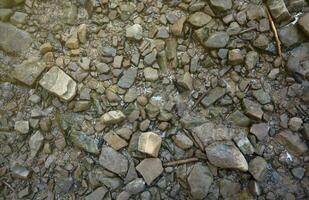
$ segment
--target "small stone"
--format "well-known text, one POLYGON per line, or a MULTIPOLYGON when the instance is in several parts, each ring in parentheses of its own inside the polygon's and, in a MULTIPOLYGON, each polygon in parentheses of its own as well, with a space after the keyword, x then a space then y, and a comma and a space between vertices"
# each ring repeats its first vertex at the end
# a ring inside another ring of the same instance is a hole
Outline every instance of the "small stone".
POLYGON ((284 0, 267 0, 266 2, 269 9, 273 18, 278 22, 289 19, 290 18, 290 14, 287 8, 286 7, 284 0))
POLYGON ((34 135, 31 136, 29 141, 30 153, 31 158, 34 158, 42 147, 43 146, 44 136, 39 132, 41 131, 37 131, 34 135))
POLYGON ((88 136, 84 133, 80 131, 77 131, 73 130, 70 135, 70 138, 72 142, 75 146, 88 152, 91 153, 98 155, 100 152, 98 148, 98 145, 99 141, 88 136))
POLYGON ((138 150, 141 152, 146 153, 154 157, 157 157, 160 149, 162 140, 160 136, 158 134, 151 132, 144 132, 146 133, 142 133, 139 137, 138 146, 138 150))
POLYGON ((142 175, 147 185, 150 185, 163 171, 162 163, 160 159, 156 158, 147 158, 140 162, 138 166, 136 168, 138 172, 142 175))
POLYGON ((108 125, 116 124, 121 122, 127 117, 121 112, 123 111, 117 110, 113 110, 115 111, 110 111, 104 114, 100 117, 100 121, 105 124, 108 125))
POLYGON ((118 82, 118 86, 124 89, 126 89, 130 88, 133 84, 136 78, 137 74, 137 69, 135 68, 129 68, 129 69, 124 71, 122 76, 119 80, 118 82))
POLYGON ((228 10, 232 8, 232 1, 230 0, 210 0, 211 5, 219 11, 224 11, 228 10))
POLYGON ((189 72, 185 72, 183 75, 179 75, 177 78, 177 84, 181 87, 187 90, 193 90, 193 80, 191 74, 189 72))
POLYGON ((14 165, 11 169, 12 173, 12 175, 15 177, 23 179, 28 179, 30 177, 31 173, 31 171, 25 167, 21 165, 17 164, 18 165, 14 165))
POLYGON ((142 26, 138 24, 135 24, 126 28, 126 36, 127 38, 137 40, 141 40, 143 37, 143 30, 142 26))
POLYGON ((207 157, 212 164, 218 167, 223 168, 238 169, 241 171, 247 171, 248 169, 248 164, 246 160, 242 154, 238 149, 232 142, 228 141, 218 141, 220 142, 215 142, 207 146, 205 150, 207 155, 207 157))
POLYGON ((233 182, 227 179, 222 179, 219 184, 220 188, 220 193, 224 199, 235 198, 235 195, 239 193, 241 189, 241 185, 239 183, 233 182))
POLYGON ((102 186, 100 187, 99 187, 96 189, 91 193, 85 197, 85 200, 102 200, 105 195, 108 191, 106 187, 102 186))
POLYGON ((116 151, 112 148, 111 147, 103 146, 99 159, 99 163, 105 168, 121 176, 123 176, 127 173, 128 167, 128 161, 125 156, 124 156, 116 151))
POLYGON ((263 115, 263 111, 260 104, 259 104, 248 99, 244 99, 243 102, 243 103, 245 110, 246 114, 250 116, 251 117, 258 119, 262 119, 263 115))
POLYGON ((73 49, 78 49, 79 47, 79 42, 77 37, 75 36, 70 37, 66 42, 65 45, 66 48, 73 49))
POLYGON ((129 200, 131 195, 129 195, 131 194, 126 191, 121 191, 123 192, 120 192, 116 199, 117 200, 129 200))
POLYGON ((115 48, 111 47, 103 46, 105 47, 103 47, 100 49, 102 56, 109 57, 115 57, 116 55, 117 50, 115 48))
POLYGON ((294 133, 290 131, 283 131, 281 132, 275 136, 275 139, 281 144, 286 147, 287 150, 292 153, 297 155, 301 155, 307 152, 308 148, 305 142, 299 137, 298 133, 294 133))
POLYGON ((228 60, 229 64, 234 65, 238 65, 243 63, 244 59, 242 54, 240 50, 241 49, 232 49, 234 50, 230 50, 228 56, 228 60))
POLYGON ((243 154, 248 155, 252 155, 255 151, 254 147, 253 146, 249 140, 246 134, 242 131, 232 139, 234 140, 234 141, 243 154))
POLYGON ((217 87, 209 91, 209 93, 203 98, 201 102, 203 106, 208 107, 214 103, 219 99, 223 97, 226 93, 227 92, 225 88, 217 87))
POLYGON ((263 157, 257 156, 249 162, 249 171, 257 181, 262 181, 265 177, 267 170, 267 163, 263 157))
POLYGON ((253 69, 255 67, 259 60, 259 54, 257 52, 253 51, 249 51, 246 55, 245 62, 247 68, 249 69, 253 69))
POLYGON ((91 105, 91 102, 89 101, 85 101, 81 100, 83 101, 77 101, 75 102, 73 111, 76 112, 81 112, 85 111, 89 109, 91 105))
POLYGON ((269 127, 266 123, 260 123, 258 124, 253 124, 250 129, 250 133, 254 134, 257 138, 259 141, 263 141, 268 137, 269 127))
POLYGON ((78 35, 79 42, 83 44, 86 43, 87 39, 87 25, 85 24, 81 24, 78 28, 77 33, 77 37, 78 35))
POLYGON ((250 125, 251 121, 247 116, 240 111, 238 110, 237 110, 231 114, 228 118, 228 120, 234 123, 235 125, 243 127, 248 127, 250 125))
POLYGON ((124 191, 126 191, 132 195, 133 195, 143 192, 145 189, 146 188, 144 180, 142 178, 138 178, 134 180, 127 184, 124 189, 126 190, 124 191))
POLYGON ((21 199, 23 199, 31 193, 30 187, 28 186, 25 187, 25 188, 18 192, 18 197, 21 199))
POLYGON ((305 171, 307 171, 302 167, 296 167, 291 170, 291 171, 294 177, 296 177, 296 178, 301 180, 304 176, 305 175, 305 171))
POLYGON ((28 16, 26 13, 20 12, 16 12, 11 16, 10 21, 11 23, 15 25, 21 24, 25 24, 26 22, 26 20, 28 16))
POLYGON ((265 50, 268 46, 270 42, 268 38, 269 37, 267 37, 263 34, 259 34, 257 38, 254 40, 253 45, 254 46, 260 49, 265 50))
POLYGON ((42 55, 43 53, 43 55, 48 52, 52 51, 53 47, 50 42, 48 42, 44 43, 44 44, 40 46, 40 51, 42 55))
POLYGON ((180 148, 185 149, 183 150, 191 148, 193 145, 193 143, 191 139, 184 134, 183 133, 179 133, 171 138, 173 139, 173 140, 176 145, 180 148))
POLYGON ((128 103, 132 102, 136 100, 138 96, 138 92, 136 88, 129 88, 129 89, 125 95, 124 97, 124 101, 128 103))
POLYGON ((77 86, 76 82, 69 76, 59 68, 57 67, 52 67, 43 77, 39 82, 40 85, 47 90, 52 93, 58 96, 62 99, 66 101, 73 99, 76 94, 77 86))
POLYGON ((108 73, 110 71, 110 67, 105 63, 98 63, 96 66, 96 70, 97 68, 98 73, 102 74, 103 73, 108 73))
POLYGON ((208 15, 203 12, 195 12, 195 13, 190 15, 188 19, 188 22, 194 26, 199 27, 201 27, 205 25, 211 21, 212 17, 208 15))
POLYGON ((181 36, 181 35, 183 31, 184 24, 186 20, 186 16, 184 16, 180 18, 170 27, 170 29, 173 35, 177 36, 181 36))
POLYGON ((308 12, 301 17, 300 18, 298 21, 298 24, 303 31, 307 36, 308 38, 309 36, 309 14, 308 12))
POLYGON ((253 95, 257 100, 257 101, 263 105, 270 103, 271 103, 271 99, 270 95, 263 90, 264 89, 261 89, 253 91, 253 95))
POLYGON ((165 39, 169 38, 169 33, 166 27, 162 26, 164 27, 160 27, 159 26, 158 31, 156 35, 156 38, 159 39, 165 39))
POLYGON ((304 39, 302 32, 300 31, 296 25, 292 24, 283 27, 278 30, 278 35, 280 39, 280 40, 284 46, 289 48, 294 46, 302 42, 304 39))
POLYGON ((113 66, 115 68, 121 68, 122 67, 123 57, 124 56, 116 56, 114 57, 113 66))
POLYGON ((252 180, 251 180, 248 185, 249 187, 249 189, 250 193, 256 196, 262 195, 261 194, 261 190, 259 185, 256 181, 252 180))
POLYGON ((293 131, 297 131, 301 129, 303 122, 301 118, 297 117, 293 117, 292 119, 291 117, 288 123, 289 128, 293 131))
POLYGON ((158 70, 152 68, 152 67, 148 67, 144 69, 144 74, 146 81, 148 81, 152 82, 158 80, 159 76, 158 74, 158 70))
POLYGON ((121 128, 114 131, 123 138, 127 140, 129 140, 132 134, 133 133, 131 129, 129 128, 123 127, 125 128, 121 128))
POLYGON ((229 40, 229 35, 225 32, 217 32, 212 34, 208 37, 208 38, 205 43, 205 46, 209 48, 224 48, 227 44, 229 40))
POLYGON ((24 134, 28 133, 30 128, 29 127, 29 122, 27 121, 16 121, 14 126, 15 130, 19 132, 20 133, 24 134))
POLYGON ((13 13, 12 9, 0 8, 0 21, 4 21, 2 22, 8 21, 10 17, 13 13))
POLYGON ((191 194, 194 200, 195 199, 204 199, 207 195, 209 191, 211 185, 213 181, 213 177, 211 172, 208 167, 204 165, 201 163, 197 163, 196 165, 195 163, 188 177, 188 182, 190 189, 191 194))
POLYGON ((111 130, 112 131, 110 131, 106 134, 104 135, 104 139, 113 149, 118 150, 128 145, 128 143, 123 139, 118 136, 115 132, 111 130))

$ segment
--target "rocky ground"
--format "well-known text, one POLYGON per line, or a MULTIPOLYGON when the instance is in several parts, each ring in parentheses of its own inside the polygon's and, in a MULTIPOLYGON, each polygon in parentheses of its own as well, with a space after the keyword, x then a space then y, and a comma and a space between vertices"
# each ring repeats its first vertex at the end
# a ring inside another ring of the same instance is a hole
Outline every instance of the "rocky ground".
POLYGON ((309 198, 309 157, 308 153, 309 127, 309 11, 308 0, 174 0, 169 1, 135 0, 0 0, 0 199, 84 199, 88 200, 115 199, 119 200, 134 199, 148 200, 153 199, 235 199, 239 200, 256 199, 269 199, 304 200, 309 198))

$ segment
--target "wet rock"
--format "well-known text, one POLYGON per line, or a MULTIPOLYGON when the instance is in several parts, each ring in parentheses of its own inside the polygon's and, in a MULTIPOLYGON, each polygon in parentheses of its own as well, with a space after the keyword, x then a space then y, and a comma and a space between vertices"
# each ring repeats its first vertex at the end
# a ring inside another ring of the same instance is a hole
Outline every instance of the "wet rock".
POLYGON ((209 91, 210 92, 206 95, 207 96, 203 98, 201 102, 203 106, 208 107, 214 103, 219 99, 223 97, 226 93, 227 92, 225 88, 217 87, 213 89, 209 91))
POLYGON ((267 0, 267 4, 271 13, 272 17, 277 21, 279 22, 288 19, 290 16, 290 14, 286 7, 285 2, 282 0, 267 0))
POLYGON ((238 110, 234 111, 228 118, 228 120, 235 124, 235 125, 243 127, 248 127, 250 125, 251 121, 247 116, 240 111, 238 110))
POLYGON ((27 121, 16 121, 14 127, 14 129, 20 133, 24 134, 28 133, 30 128, 29 126, 29 122, 27 121))
POLYGON ((278 34, 283 45, 289 48, 290 47, 291 47, 298 44, 303 41, 304 37, 302 35, 300 31, 296 26, 296 25, 291 24, 291 25, 286 26, 280 29, 279 28, 278 34))
POLYGON ((151 132, 144 132, 146 133, 142 133, 139 137, 138 146, 138 150, 141 152, 146 153, 154 157, 157 157, 160 149, 162 140, 160 136, 158 134, 151 132))
POLYGON ((296 167, 291 170, 291 171, 294 177, 296 177, 298 179, 302 179, 304 177, 305 173, 305 169, 302 167, 296 167))
POLYGON ((136 168, 138 172, 142 175, 147 185, 150 185, 163 171, 161 160, 157 158, 147 158, 140 162, 138 166, 136 168))
POLYGON ((106 187, 102 186, 100 187, 99 187, 92 192, 84 198, 86 199, 84 200, 102 200, 105 195, 108 191, 106 187))
POLYGON ((123 176, 127 173, 128 167, 128 161, 125 156, 124 156, 116 151, 112 148, 111 147, 103 146, 99 159, 99 163, 105 168, 121 176, 123 176))
POLYGON ((100 152, 98 148, 98 145, 99 141, 88 136, 84 133, 80 131, 77 131, 73 130, 70 135, 70 138, 73 144, 77 147, 86 151, 90 153, 97 154, 101 153, 100 152))
POLYGON ((128 145, 128 144, 125 140, 118 136, 115 132, 111 130, 112 131, 110 131, 104 135, 104 139, 113 149, 118 150, 128 145))
POLYGON ((262 181, 265 177, 267 170, 267 163, 263 157, 257 156, 249 162, 249 171, 257 181, 262 181))
POLYGON ((303 31, 307 36, 308 38, 309 36, 309 13, 304 14, 300 19, 299 18, 298 24, 303 31))
POLYGON ((105 124, 108 125, 116 124, 122 122, 126 117, 123 113, 122 111, 118 110, 113 110, 115 111, 110 111, 104 114, 100 117, 100 121, 105 124))
POLYGON ((40 85, 47 90, 52 93, 56 95, 62 99, 66 101, 73 99, 76 94, 77 86, 76 82, 69 76, 67 74, 57 67, 52 67, 43 77, 39 82, 40 85))
POLYGON ((186 16, 184 16, 182 17, 175 22, 170 28, 171 31, 173 35, 177 36, 181 36, 183 30, 184 24, 186 20, 186 16))
POLYGON ((248 99, 244 99, 243 101, 243 105, 245 109, 245 113, 251 117, 254 118, 258 119, 262 119, 263 115, 263 111, 260 104, 259 104, 248 99))
POLYGON ((12 175, 15 177, 23 179, 28 179, 30 177, 31 173, 31 171, 27 168, 21 165, 17 164, 15 165, 11 168, 12 175))
POLYGON ((219 183, 220 189, 220 193, 224 199, 229 199, 234 197, 235 199, 235 195, 239 193, 241 189, 241 185, 239 183, 231 181, 227 179, 221 179, 219 183))
POLYGON ((178 134, 172 137, 172 138, 175 144, 180 148, 184 149, 188 149, 192 147, 193 145, 193 143, 191 139, 184 134, 180 132, 181 133, 176 133, 178 134))
POLYGON ((135 24, 126 28, 126 36, 127 38, 137 40, 141 40, 143 37, 143 30, 142 26, 138 24, 135 24))
POLYGON ((190 15, 188 19, 188 22, 194 26, 199 27, 201 27, 205 25, 211 21, 212 17, 208 15, 203 12, 195 12, 195 13, 190 15))
POLYGON ((1 37, 0 44, 0 49, 1 49, 8 53, 16 54, 20 54, 28 50, 33 40, 32 39, 29 33, 19 29, 12 25, 1 22, 0 23, 0 39, 1 37))
POLYGON ((306 144, 299 136, 298 133, 293 133, 289 131, 282 131, 275 136, 275 138, 278 142, 286 147, 288 151, 297 155, 301 155, 307 152, 308 148, 306 144))
POLYGON ((136 78, 137 74, 137 69, 135 68, 129 68, 129 69, 124 71, 122 76, 119 80, 118 82, 118 86, 124 89, 126 89, 130 88, 133 84, 136 78))
POLYGON ((265 123, 261 123, 257 124, 253 124, 250 129, 250 133, 254 134, 260 142, 261 141, 265 141, 263 140, 267 139, 269 130, 270 129, 268 125, 265 123))
POLYGON ((253 91, 253 93, 252 93, 255 98, 256 98, 258 102, 264 105, 265 104, 271 103, 271 99, 270 95, 263 90, 264 89, 261 89, 253 91))
POLYGON ((225 32, 217 32, 212 34, 208 37, 208 38, 205 43, 205 47, 210 48, 224 48, 227 44, 229 40, 229 35, 225 32))
POLYGON ((216 9, 219 11, 224 11, 228 10, 232 8, 232 1, 230 0, 210 0, 210 4, 216 9))
POLYGON ((41 131, 37 131, 34 135, 31 136, 29 141, 30 153, 30 157, 33 158, 34 158, 42 147, 43 146, 44 136, 39 132, 41 131))
POLYGON ((158 80, 159 77, 158 70, 152 68, 152 67, 148 67, 144 69, 144 74, 146 81, 148 81, 152 82, 158 80))
POLYGON ((189 72, 185 72, 183 75, 179 75, 177 78, 177 84, 181 87, 187 90, 192 90, 193 88, 193 80, 190 73, 189 72))
POLYGON ((194 165, 188 177, 188 182, 190 189, 191 194, 194 200, 195 199, 204 199, 207 195, 209 191, 211 185, 213 181, 213 177, 211 172, 210 172, 209 168, 201 163, 198 163, 194 165))
POLYGON ((221 141, 219 142, 215 142, 207 146, 205 150, 207 155, 207 157, 212 164, 218 167, 223 168, 237 169, 241 171, 247 171, 248 169, 248 164, 246 160, 242 154, 238 149, 232 142, 226 141, 221 141))
POLYGON ((132 195, 138 194, 139 193, 145 190, 146 187, 145 184, 144 180, 142 178, 138 178, 134 180, 127 184, 124 189, 126 190, 124 191, 126 191, 132 195))

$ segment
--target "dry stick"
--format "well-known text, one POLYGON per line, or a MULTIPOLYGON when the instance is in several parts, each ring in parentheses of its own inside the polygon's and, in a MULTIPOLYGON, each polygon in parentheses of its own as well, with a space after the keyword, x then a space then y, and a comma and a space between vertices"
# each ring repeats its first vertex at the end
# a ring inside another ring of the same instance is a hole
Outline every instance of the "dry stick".
POLYGON ((272 29, 274 33, 275 38, 277 46, 278 54, 280 57, 281 59, 282 55, 281 46, 281 42, 278 36, 277 30, 271 15, 267 6, 265 6, 265 9, 267 13, 272 29))
POLYGON ((189 135, 193 137, 193 141, 194 143, 197 147, 198 148, 203 152, 204 151, 204 147, 202 143, 198 137, 194 134, 193 134, 188 131, 189 130, 183 129, 187 136, 188 135, 189 135))
POLYGON ((199 160, 198 158, 194 157, 190 158, 184 159, 173 161, 171 161, 163 164, 164 167, 172 166, 177 165, 184 164, 192 162, 195 162, 199 160))
POLYGON ((197 100, 194 104, 191 109, 192 110, 198 105, 207 94, 207 91, 205 91, 197 100))
POLYGON ((199 145, 197 143, 191 135, 187 130, 183 129, 184 132, 186 136, 190 138, 191 141, 193 141, 195 147, 198 148, 199 148, 199 145))
POLYGON ((248 33, 247 32, 257 29, 255 28, 257 27, 251 27, 249 28, 248 28, 239 32, 238 34, 248 33))
POLYGON ((10 184, 3 180, 2 181, 15 195, 15 190, 14 189, 10 184))

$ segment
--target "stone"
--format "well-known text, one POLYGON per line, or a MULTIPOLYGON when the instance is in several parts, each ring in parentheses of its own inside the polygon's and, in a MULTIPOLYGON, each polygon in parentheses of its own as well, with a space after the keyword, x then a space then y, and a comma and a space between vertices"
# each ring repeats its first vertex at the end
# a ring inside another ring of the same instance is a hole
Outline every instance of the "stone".
POLYGON ((123 57, 124 56, 116 56, 114 57, 113 66, 115 68, 121 68, 122 67, 123 57))
POLYGON ((0 49, 1 49, 8 53, 15 54, 19 54, 24 53, 29 50, 29 48, 32 42, 33 42, 32 38, 30 34, 22 30, 21 30, 10 24, 0 22, 0 39, 1 37, 0 44, 0 49))
POLYGON ((99 159, 99 161, 100 165, 114 173, 118 174, 120 176, 125 176, 127 172, 128 168, 128 161, 126 158, 126 157, 119 153, 117 151, 110 147, 103 145, 99 159))
POLYGON ((129 195, 131 194, 125 191, 121 191, 123 192, 120 192, 116 199, 117 200, 129 200, 131 195, 129 195))
POLYGON ((304 40, 304 38, 301 31, 300 31, 296 25, 292 24, 283 27, 278 30, 278 33, 280 40, 284 46, 290 48, 300 43, 304 40))
POLYGON ((86 134, 80 131, 72 130, 70 134, 70 139, 74 145, 75 146, 81 149, 86 151, 87 152, 92 153, 98 155, 100 152, 98 148, 99 141, 96 139, 91 138, 91 137, 86 135, 86 134))
POLYGON ((110 71, 110 67, 105 63, 98 63, 96 66, 97 71, 101 74, 104 73, 108 73, 110 71))
POLYGON ((82 100, 83 101, 77 101, 75 102, 73 111, 76 112, 82 112, 87 110, 91 107, 91 103, 90 101, 86 101, 82 100))
POLYGON ((13 13, 12 9, 0 8, 0 21, 4 21, 2 22, 8 21, 10 17, 13 13))
POLYGON ((242 127, 248 127, 250 125, 251 121, 246 115, 242 112, 238 110, 235 111, 230 115, 229 116, 227 119, 236 125, 242 127))
POLYGON ((202 164, 203 163, 198 163, 194 164, 192 169, 187 179, 190 188, 190 192, 194 200, 195 199, 204 199, 207 195, 209 191, 211 185, 213 181, 213 177, 211 172, 207 166, 202 164))
POLYGON ((274 19, 278 22, 289 19, 290 18, 290 14, 287 8, 286 7, 284 0, 267 0, 266 2, 271 14, 274 19))
POLYGON ((293 131, 297 131, 301 129, 303 122, 301 118, 297 117, 294 117, 290 118, 290 119, 288 123, 289 128, 293 131))
POLYGON ((135 68, 129 68, 129 69, 124 71, 122 76, 121 77, 118 82, 118 86, 124 89, 126 89, 130 88, 133 84, 136 78, 137 74, 137 69, 135 68))
POLYGON ((183 31, 184 24, 187 18, 185 17, 187 16, 183 16, 177 20, 174 24, 170 26, 170 29, 173 35, 177 36, 181 36, 183 31))
POLYGON ((253 46, 257 47, 259 49, 266 50, 266 49, 268 46, 270 42, 268 37, 267 37, 263 34, 259 34, 257 38, 253 41, 253 46))
POLYGON ((20 12, 16 12, 10 17, 10 21, 13 25, 24 24, 26 23, 26 20, 28 16, 26 13, 20 12))
POLYGON ((188 90, 193 90, 193 80, 191 74, 189 72, 185 72, 183 75, 179 75, 177 78, 177 84, 182 88, 188 90))
POLYGON ((152 82, 158 80, 159 77, 158 70, 154 69, 151 67, 146 67, 144 70, 144 76, 146 81, 148 81, 152 82))
POLYGON ((165 39, 169 38, 169 33, 166 27, 162 26, 163 27, 159 27, 157 32, 156 37, 158 39, 165 39))
POLYGON ((308 12, 301 17, 300 18, 298 21, 298 24, 303 31, 307 36, 308 38, 309 36, 309 12, 308 12))
POLYGON ((193 145, 193 143, 191 139, 184 134, 180 132, 181 133, 178 133, 174 136, 172 138, 175 144, 180 148, 185 150, 191 148, 193 145))
POLYGON ((239 193, 241 189, 241 185, 239 183, 231 181, 227 179, 221 179, 219 183, 220 191, 220 193, 224 199, 231 199, 236 196, 235 195, 239 193))
POLYGON ((105 124, 108 125, 110 125, 120 123, 124 120, 126 119, 126 117, 123 113, 122 111, 118 110, 112 110, 114 111, 110 111, 104 114, 100 117, 100 121, 105 124))
POLYGON ((307 152, 308 150, 308 148, 305 142, 303 141, 302 140, 298 134, 299 133, 294 133, 290 131, 286 130, 287 131, 282 131, 275 136, 276 141, 277 141, 284 146, 285 146, 288 151, 296 155, 301 155, 307 152))
POLYGON ((208 37, 208 38, 205 43, 205 46, 208 48, 215 48, 213 49, 220 48, 224 48, 227 44, 229 40, 229 35, 225 32, 216 32, 212 34, 208 37))
POLYGON ((192 14, 188 17, 188 22, 194 26, 199 27, 201 27, 205 25, 211 21, 212 19, 212 17, 208 15, 203 12, 196 12, 192 14))
POLYGON ((143 30, 142 26, 138 24, 133 24, 135 25, 129 26, 126 28, 126 36, 127 38, 139 41, 140 40, 143 38, 143 30))
POLYGON ((100 186, 84 198, 86 199, 84 200, 102 200, 107 192, 108 192, 107 188, 103 186, 100 186))
POLYGON ((86 44, 87 38, 87 26, 86 24, 82 24, 78 27, 77 31, 77 35, 80 43, 84 44, 85 42, 86 44))
POLYGON ((244 59, 244 58, 240 50, 241 49, 231 49, 233 50, 229 50, 228 59, 229 64, 234 65, 238 65, 243 63, 244 59))
POLYGON ((243 105, 245 109, 245 113, 250 117, 257 119, 262 119, 263 115, 263 111, 260 104, 257 103, 248 99, 243 99, 243 105))
POLYGON ((244 131, 240 131, 240 133, 234 137, 233 138, 234 141, 242 153, 246 155, 252 155, 255 151, 254 147, 253 146, 247 136, 245 132, 244 131))
POLYGON ((43 53, 43 55, 48 52, 52 51, 53 47, 50 42, 47 42, 45 43, 40 46, 40 51, 42 55, 43 53))
POLYGON ((261 181, 265 178, 267 170, 267 163, 263 157, 257 156, 249 162, 249 171, 252 175, 257 181, 261 181))
POLYGON ((29 140, 30 153, 30 157, 33 158, 34 158, 42 147, 43 145, 44 137, 41 133, 40 131, 36 131, 36 133, 31 136, 29 140))
POLYGON ((114 131, 123 138, 127 140, 129 140, 133 132, 130 128, 125 127, 121 128, 114 131))
POLYGON ((147 158, 142 161, 136 166, 136 170, 142 175, 147 185, 150 185, 163 171, 162 163, 160 159, 156 158, 147 158))
POLYGON ((66 39, 65 47, 71 49, 78 49, 79 47, 79 41, 76 35, 71 36, 67 41, 66 39))
POLYGON ((146 187, 144 180, 141 178, 137 178, 135 179, 126 185, 124 189, 130 194, 133 195, 140 193, 144 191, 146 187))
POLYGON ((139 151, 150 155, 154 157, 157 157, 160 149, 162 140, 160 136, 158 134, 151 132, 144 132, 146 133, 142 133, 139 137, 138 145, 138 149, 139 151))
POLYGON ((307 56, 309 53, 309 44, 308 42, 302 44, 290 51, 290 55, 288 58, 287 64, 287 68, 288 72, 294 76, 298 76, 303 79, 305 80, 306 74, 308 74, 309 73, 309 69, 307 59, 308 59, 307 56))
POLYGON ((19 81, 29 86, 33 86, 36 81, 41 74, 45 69, 46 67, 45 63, 40 60, 37 58, 31 58, 14 67, 14 68, 12 72, 12 76, 19 81))
POLYGON ((106 46, 103 46, 100 50, 100 51, 102 55, 102 56, 109 57, 115 57, 117 52, 117 50, 115 48, 106 46))
POLYGON ((201 102, 203 106, 208 107, 214 103, 219 99, 223 97, 226 93, 227 92, 225 88, 217 87, 215 88, 210 90, 208 94, 203 98, 201 102))
POLYGON ((128 144, 125 140, 118 136, 115 132, 111 130, 112 131, 110 131, 104 135, 104 139, 107 143, 108 144, 114 149, 117 150, 119 150, 124 147, 128 145, 128 144))
POLYGON ((266 123, 260 123, 258 124, 253 124, 250 129, 250 133, 254 134, 260 142, 261 141, 265 141, 268 137, 268 133, 270 128, 269 127, 266 123))
POLYGON ((296 178, 301 180, 304 176, 305 175, 305 171, 307 171, 302 167, 296 167, 291 170, 291 171, 294 177, 296 177, 296 178))
POLYGON ((259 185, 256 181, 252 180, 251 180, 248 185, 250 193, 255 196, 257 196, 261 195, 261 189, 259 185))
POLYGON ((224 11, 228 10, 232 8, 232 1, 230 0, 210 0, 210 4, 216 9, 219 11, 224 11))
POLYGON ((214 165, 221 168, 233 169, 237 169, 241 171, 247 171, 248 169, 248 164, 244 156, 243 155, 233 143, 229 141, 217 141, 207 146, 205 149, 207 156, 208 160, 214 165))
POLYGON ((30 177, 31 173, 31 171, 26 167, 19 164, 14 165, 11 169, 12 175, 15 177, 22 179, 28 179, 30 177))
POLYGON ((30 129, 29 124, 29 122, 27 121, 16 121, 14 127, 14 129, 20 133, 24 134, 28 133, 30 129))
POLYGON ((269 94, 262 89, 258 89, 260 90, 254 90, 253 93, 252 93, 255 98, 256 100, 257 98, 257 101, 263 105, 270 103, 271 103, 271 98, 269 94))
POLYGON ((65 101, 69 101, 73 99, 76 95, 77 85, 75 81, 58 67, 52 67, 43 77, 39 82, 40 85, 47 90, 52 93, 56 95, 65 101))

